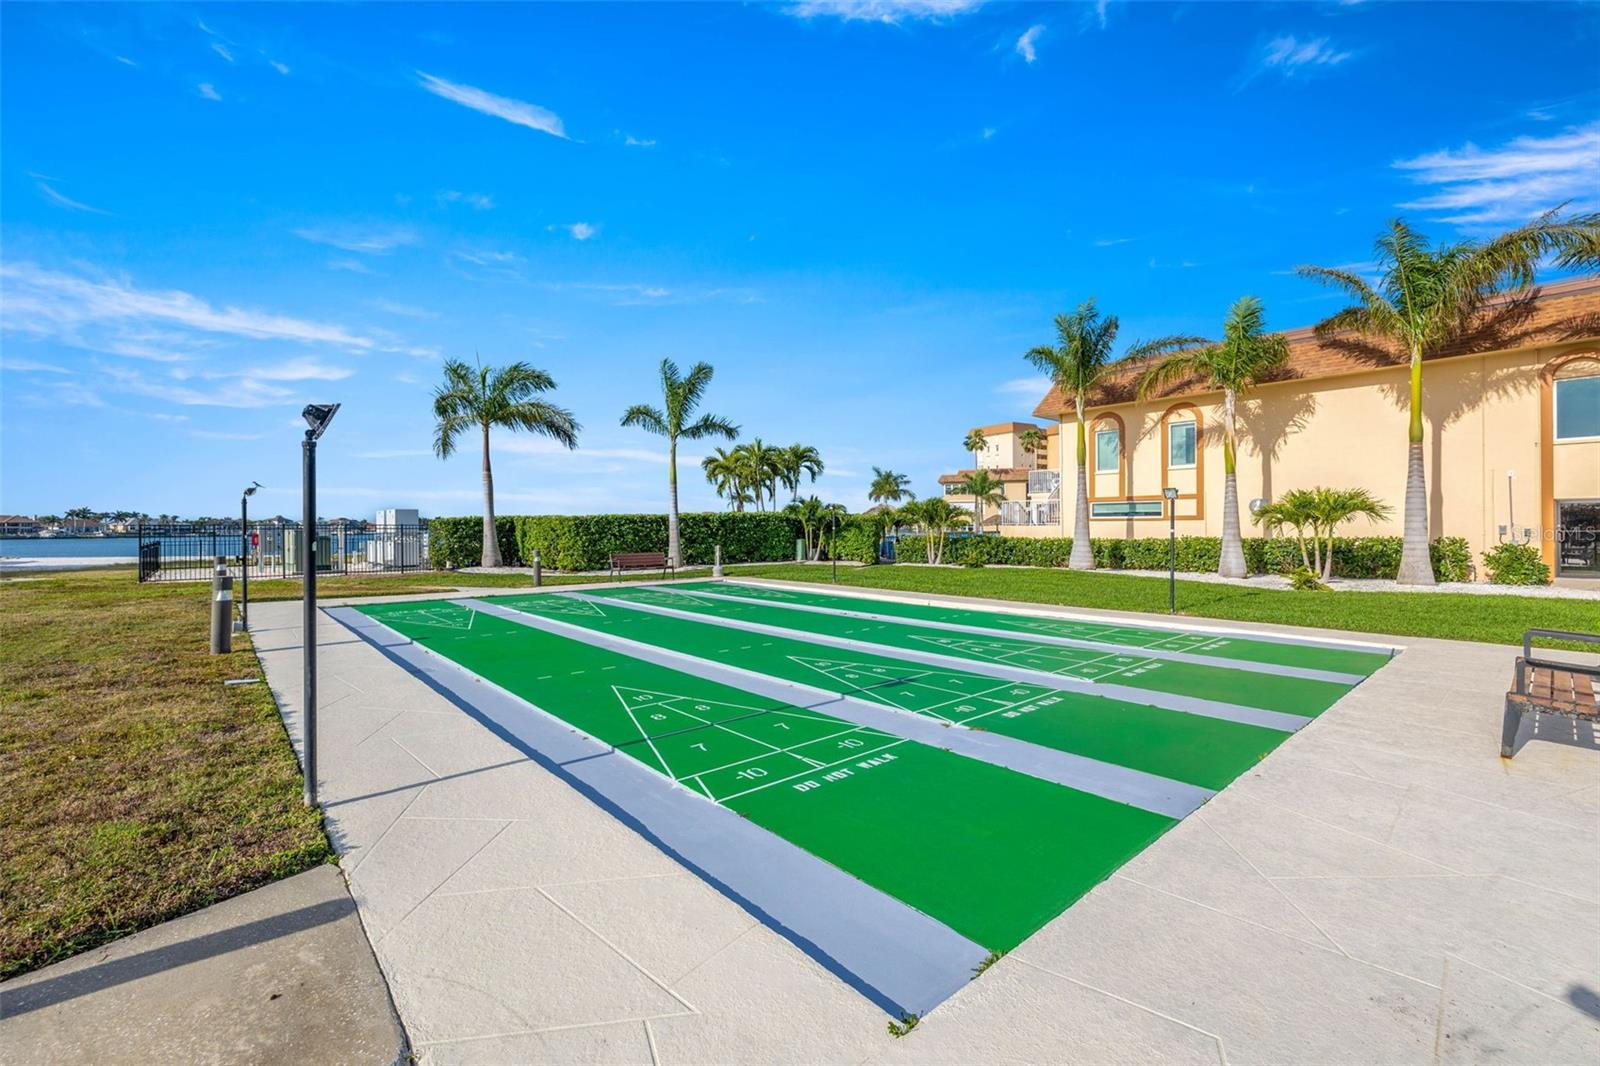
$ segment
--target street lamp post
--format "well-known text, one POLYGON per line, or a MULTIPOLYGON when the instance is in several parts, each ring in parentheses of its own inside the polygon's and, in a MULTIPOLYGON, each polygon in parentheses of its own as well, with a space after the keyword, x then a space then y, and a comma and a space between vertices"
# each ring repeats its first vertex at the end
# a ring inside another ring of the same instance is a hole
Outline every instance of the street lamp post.
POLYGON ((839 516, 837 510, 832 514, 833 524, 833 536, 830 546, 830 555, 832 567, 832 583, 837 584, 837 545, 839 526, 839 516))
POLYGON ((1165 487, 1162 492, 1167 504, 1169 519, 1169 614, 1175 614, 1175 580, 1176 568, 1175 511, 1178 489, 1174 487, 1165 487))
POLYGON ((339 408, 339 404, 324 405, 310 404, 303 409, 302 416, 308 425, 303 442, 303 507, 300 554, 303 571, 303 689, 304 801, 307 806, 316 807, 316 719, 317 697, 316 656, 316 577, 317 561, 314 554, 316 541, 316 443, 339 408))
POLYGON ((248 578, 249 556, 248 499, 261 487, 260 482, 254 482, 243 491, 241 498, 240 562, 241 572, 240 628, 248 632, 248 578))

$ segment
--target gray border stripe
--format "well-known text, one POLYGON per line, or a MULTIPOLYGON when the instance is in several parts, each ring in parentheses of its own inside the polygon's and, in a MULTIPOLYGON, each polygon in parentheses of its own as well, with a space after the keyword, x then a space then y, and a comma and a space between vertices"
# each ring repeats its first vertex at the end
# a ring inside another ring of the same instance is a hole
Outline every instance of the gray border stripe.
POLYGON ((952 929, 725 808, 651 770, 526 701, 351 608, 342 606, 325 612, 415 674, 653 842, 891 1014, 924 1013, 963 987, 990 952, 952 929))
MULTIPOLYGON (((1030 617, 1065 619, 1104 624, 1122 624, 1182 634, 1237 637, 1271 643, 1387 655, 1392 658, 1404 650, 1404 645, 1323 637, 1302 636, 1222 626, 1189 627, 1176 625, 1133 612, 1120 612, 1113 616, 1074 613, 1070 606, 1014 601, 998 604, 994 600, 953 594, 912 593, 889 588, 823 585, 810 582, 784 582, 745 577, 722 578, 724 583, 781 591, 793 589, 871 601, 885 599, 936 607, 955 607, 985 612, 1030 617)), ((682 583, 715 581, 711 576, 677 579, 682 583)), ((1228 619, 1213 619, 1225 623, 1228 619)))
POLYGON ((1100 695, 1170 710, 1290 732, 1295 732, 1313 720, 1308 717, 1102 682, 1096 682, 980 660, 962 658, 851 639, 685 611, 613 597, 598 597, 565 591, 559 595, 603 605, 622 605, 634 610, 714 624, 742 631, 799 640, 807 643, 870 653, 955 671, 979 674, 1058 689, 1081 686, 1088 695, 1100 695))
POLYGON ((692 672, 727 685, 807 709, 821 711, 863 726, 878 729, 1117 802, 1180 820, 1216 794, 1212 790, 1121 766, 987 732, 946 725, 928 717, 863 700, 843 692, 783 679, 579 626, 575 624, 474 599, 454 601, 492 616, 561 636, 568 636, 664 667, 692 672))
MULTIPOLYGON (((1139 646, 1037 633, 989 628, 981 626, 803 604, 775 599, 771 600, 664 585, 651 586, 653 591, 669 592, 677 595, 702 597, 731 602, 748 603, 814 613, 843 616, 973 634, 991 638, 1000 637, 1024 641, 1156 658, 1218 669, 1229 669, 1322 681, 1354 686, 1365 680, 1365 675, 1207 656, 1188 652, 1145 648, 1139 646)), ((1173 633, 1174 637, 1204 634, 1173 633)), ((1209 639, 1229 639, 1219 634, 1209 639)))

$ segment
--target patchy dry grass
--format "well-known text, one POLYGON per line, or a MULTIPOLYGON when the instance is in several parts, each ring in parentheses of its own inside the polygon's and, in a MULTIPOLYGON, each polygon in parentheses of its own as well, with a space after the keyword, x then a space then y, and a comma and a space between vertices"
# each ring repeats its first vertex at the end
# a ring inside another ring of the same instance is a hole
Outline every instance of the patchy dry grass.
POLYGON ((137 585, 127 570, 22 576, 0 582, 0 976, 14 975, 328 861, 331 851, 317 813, 302 807, 300 771, 266 685, 224 687, 223 679, 262 674, 247 636, 238 635, 232 656, 208 655, 207 584, 137 585))

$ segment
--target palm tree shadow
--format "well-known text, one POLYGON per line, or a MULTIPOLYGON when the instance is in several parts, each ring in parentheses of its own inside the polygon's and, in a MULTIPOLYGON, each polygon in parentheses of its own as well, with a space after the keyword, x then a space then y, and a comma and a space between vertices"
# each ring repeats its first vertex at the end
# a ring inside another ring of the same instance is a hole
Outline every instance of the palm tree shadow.
POLYGON ((1270 401, 1260 398, 1246 400, 1239 408, 1240 439, 1253 447, 1260 460, 1262 497, 1270 501, 1274 495, 1273 470, 1289 438, 1305 429, 1318 407, 1315 394, 1309 388, 1300 388, 1293 391, 1276 390, 1270 401))

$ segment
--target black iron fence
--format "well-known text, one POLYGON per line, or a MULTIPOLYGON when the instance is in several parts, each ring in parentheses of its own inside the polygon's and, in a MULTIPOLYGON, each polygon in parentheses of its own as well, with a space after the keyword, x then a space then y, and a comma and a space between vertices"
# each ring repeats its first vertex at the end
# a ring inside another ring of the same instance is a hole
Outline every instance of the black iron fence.
MULTIPOLYGON (((229 523, 144 524, 138 527, 138 581, 210 580, 214 572, 216 557, 222 557, 235 578, 246 572, 253 579, 302 577, 301 524, 281 522, 250 523, 242 532, 239 522, 229 523)), ((428 568, 428 530, 426 524, 386 526, 367 524, 317 523, 312 554, 318 574, 336 575, 411 572, 428 568)))

